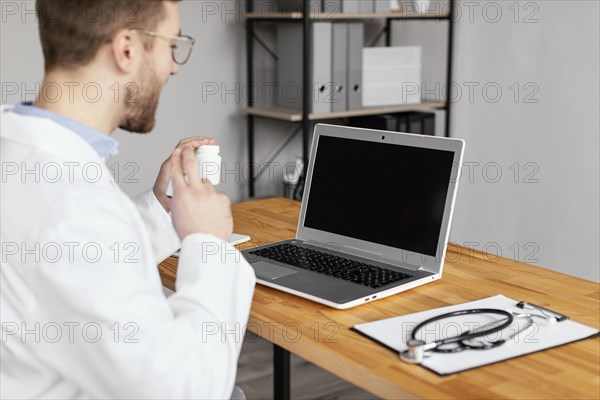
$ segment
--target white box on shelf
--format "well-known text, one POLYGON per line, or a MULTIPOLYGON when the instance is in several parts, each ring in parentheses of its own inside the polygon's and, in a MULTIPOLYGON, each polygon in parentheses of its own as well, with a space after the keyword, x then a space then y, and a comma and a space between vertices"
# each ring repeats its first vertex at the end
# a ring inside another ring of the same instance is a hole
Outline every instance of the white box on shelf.
POLYGON ((415 65, 413 66, 407 66, 388 68, 377 68, 365 69, 363 75, 364 86, 382 86, 399 84, 405 84, 409 86, 419 86, 418 83, 421 77, 420 71, 421 65, 415 65))
POLYGON ((403 46, 401 47, 385 47, 363 48, 363 55, 362 82, 363 80, 362 103, 363 107, 372 107, 402 104, 412 104, 421 102, 421 46, 403 46))
POLYGON ((392 47, 368 47, 364 48, 365 55, 364 64, 367 67, 400 66, 411 66, 417 64, 421 64, 421 46, 394 46, 392 47))

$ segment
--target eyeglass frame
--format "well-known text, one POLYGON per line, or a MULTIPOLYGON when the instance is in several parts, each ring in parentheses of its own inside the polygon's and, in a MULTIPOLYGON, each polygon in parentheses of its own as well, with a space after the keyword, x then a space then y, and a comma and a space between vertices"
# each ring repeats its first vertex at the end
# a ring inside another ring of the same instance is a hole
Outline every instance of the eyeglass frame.
POLYGON ((173 45, 171 47, 172 58, 175 63, 179 65, 184 65, 188 61, 191 56, 192 51, 195 43, 195 39, 191 36, 187 35, 174 36, 161 34, 156 32, 138 29, 131 29, 132 32, 136 32, 145 35, 172 41, 172 40, 177 41, 186 41, 192 44, 187 56, 184 61, 180 63, 176 60, 173 45))

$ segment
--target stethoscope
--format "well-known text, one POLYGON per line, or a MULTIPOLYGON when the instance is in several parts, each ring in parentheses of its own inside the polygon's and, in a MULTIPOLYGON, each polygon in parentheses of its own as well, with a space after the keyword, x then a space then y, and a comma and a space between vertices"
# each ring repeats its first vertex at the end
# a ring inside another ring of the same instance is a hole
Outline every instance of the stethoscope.
POLYGON ((527 313, 512 313, 508 311, 497 309, 473 309, 456 311, 433 317, 422 322, 413 329, 407 343, 408 349, 400 353, 400 358, 407 363, 420 364, 427 355, 427 352, 448 353, 454 353, 466 350, 488 350, 500 346, 513 338, 516 334, 521 333, 529 329, 533 324, 533 317, 541 318, 550 324, 554 323, 558 320, 542 311, 543 315, 527 313), (504 318, 500 320, 486 324, 479 328, 464 332, 457 336, 441 339, 431 342, 426 342, 417 338, 417 333, 424 327, 434 322, 444 319, 471 314, 494 314, 503 316, 504 318), (503 330, 511 325, 516 319, 525 319, 525 323, 523 327, 517 331, 513 331, 511 335, 495 341, 489 341, 473 340, 481 337, 490 335, 503 330))

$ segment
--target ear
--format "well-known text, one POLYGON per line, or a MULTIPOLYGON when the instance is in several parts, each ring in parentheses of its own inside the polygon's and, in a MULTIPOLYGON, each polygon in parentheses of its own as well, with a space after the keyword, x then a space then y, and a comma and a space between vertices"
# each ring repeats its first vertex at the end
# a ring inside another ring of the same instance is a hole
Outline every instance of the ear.
POLYGON ((139 39, 134 37, 135 35, 128 29, 122 29, 115 34, 111 43, 111 51, 116 67, 122 72, 127 74, 133 72, 135 62, 141 53, 141 43, 139 39))

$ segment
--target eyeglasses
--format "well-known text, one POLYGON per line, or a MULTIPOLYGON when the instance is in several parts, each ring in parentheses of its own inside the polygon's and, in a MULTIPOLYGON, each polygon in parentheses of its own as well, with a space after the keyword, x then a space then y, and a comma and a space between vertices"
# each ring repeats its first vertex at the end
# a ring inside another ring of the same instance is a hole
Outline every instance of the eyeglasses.
POLYGON ((181 36, 175 36, 163 35, 155 32, 136 29, 132 29, 132 31, 148 36, 154 37, 171 41, 172 57, 174 62, 180 65, 185 64, 188 60, 191 54, 193 47, 195 43, 195 39, 190 36, 185 35, 181 36))

